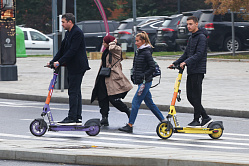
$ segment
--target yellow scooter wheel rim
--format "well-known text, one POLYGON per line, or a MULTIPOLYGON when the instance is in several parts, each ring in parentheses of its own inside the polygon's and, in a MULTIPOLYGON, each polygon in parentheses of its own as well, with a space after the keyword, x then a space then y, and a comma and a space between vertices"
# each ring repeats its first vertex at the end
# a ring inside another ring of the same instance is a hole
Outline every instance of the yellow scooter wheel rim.
POLYGON ((158 125, 156 131, 158 136, 163 139, 166 139, 171 137, 173 133, 173 127, 171 123, 168 124, 168 122, 163 122, 159 124, 158 125))

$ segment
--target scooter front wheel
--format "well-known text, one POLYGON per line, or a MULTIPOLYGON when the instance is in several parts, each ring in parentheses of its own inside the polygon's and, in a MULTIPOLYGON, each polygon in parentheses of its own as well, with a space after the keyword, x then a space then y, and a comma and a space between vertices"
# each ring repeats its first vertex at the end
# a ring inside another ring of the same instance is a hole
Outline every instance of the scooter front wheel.
POLYGON ((30 132, 35 136, 41 136, 45 134, 47 130, 48 126, 47 128, 47 123, 42 119, 36 119, 32 121, 30 125, 30 132))
POLYGON ((156 129, 157 134, 160 138, 165 139, 167 139, 171 137, 173 133, 173 127, 171 123, 169 122, 163 122, 159 123, 156 129))
POLYGON ((92 125, 93 129, 94 130, 86 131, 86 133, 90 136, 94 136, 98 135, 100 131, 100 127, 99 124, 93 121, 87 124, 90 128, 92 125))

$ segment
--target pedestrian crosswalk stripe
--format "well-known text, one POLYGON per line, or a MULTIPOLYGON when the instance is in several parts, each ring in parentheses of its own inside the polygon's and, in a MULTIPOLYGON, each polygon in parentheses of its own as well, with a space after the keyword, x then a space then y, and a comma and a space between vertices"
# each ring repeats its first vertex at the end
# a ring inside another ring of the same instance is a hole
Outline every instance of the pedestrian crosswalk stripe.
MULTIPOLYGON (((143 146, 168 145, 195 147, 210 148, 210 145, 212 148, 229 149, 234 149, 236 145, 236 149, 248 149, 249 144, 248 143, 229 141, 235 139, 240 140, 240 138, 235 138, 231 139, 230 137, 225 137, 219 140, 211 140, 213 139, 208 140, 194 139, 195 138, 192 134, 192 139, 185 138, 186 134, 185 133, 183 137, 171 138, 168 140, 161 140, 159 137, 155 136, 132 134, 121 133, 101 132, 98 136, 92 137, 90 137, 85 134, 74 134, 58 133, 48 132, 45 134, 51 137, 42 136, 44 137, 38 137, 32 136, 11 134, 1 133, 0 134, 1 137, 10 137, 24 139, 41 140, 48 141, 46 140, 53 141, 61 141, 70 143, 71 142, 78 142, 70 139, 66 137, 80 137, 84 140, 80 140, 80 142, 85 142, 89 140, 94 140, 96 142, 111 143, 107 141, 114 141, 113 144, 120 144, 124 145, 125 144, 138 143, 143 144, 138 146, 143 146), (215 146, 211 146, 213 144, 219 144, 215 146), (199 143, 208 143, 206 144, 197 144, 199 143), (61 138, 63 135, 66 138, 61 138), (59 136, 60 138, 56 137, 53 136, 59 136), (133 138, 139 138, 137 139, 131 139, 133 138), (192 143, 195 142, 194 144, 192 143)), ((249 139, 241 139, 246 141, 249 139)), ((228 135, 234 133, 227 133, 228 135)), ((204 136, 200 137, 203 138, 204 136)), ((177 134, 180 135, 182 134, 177 134)))

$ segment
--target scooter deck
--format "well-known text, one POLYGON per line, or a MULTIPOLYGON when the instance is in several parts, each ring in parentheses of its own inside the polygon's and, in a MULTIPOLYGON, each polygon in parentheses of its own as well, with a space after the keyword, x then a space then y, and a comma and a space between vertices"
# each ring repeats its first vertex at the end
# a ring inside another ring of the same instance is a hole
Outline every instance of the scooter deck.
POLYGON ((204 134, 212 134, 217 132, 221 129, 202 128, 198 128, 182 127, 177 127, 175 128, 174 129, 174 133, 189 133, 204 134))
POLYGON ((94 130, 94 127, 96 126, 90 126, 74 125, 69 126, 63 125, 50 125, 48 130, 51 131, 89 131, 94 130))

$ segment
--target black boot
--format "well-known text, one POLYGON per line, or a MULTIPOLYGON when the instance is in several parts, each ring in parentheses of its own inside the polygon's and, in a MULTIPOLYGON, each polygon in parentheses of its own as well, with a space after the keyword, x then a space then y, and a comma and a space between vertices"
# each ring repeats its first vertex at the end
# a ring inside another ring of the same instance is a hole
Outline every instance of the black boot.
POLYGON ((109 126, 108 117, 102 117, 102 118, 101 122, 100 120, 101 126, 109 126))

